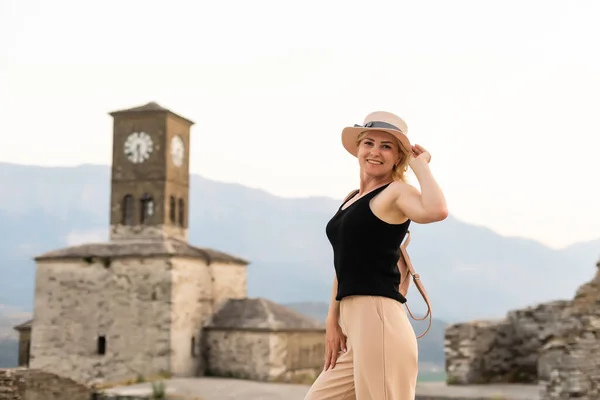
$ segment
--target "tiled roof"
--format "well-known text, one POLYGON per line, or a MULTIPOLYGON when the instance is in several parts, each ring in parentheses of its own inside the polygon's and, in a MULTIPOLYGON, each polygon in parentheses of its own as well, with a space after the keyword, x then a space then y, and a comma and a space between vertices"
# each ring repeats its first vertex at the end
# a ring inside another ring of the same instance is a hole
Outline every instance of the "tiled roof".
POLYGON ((324 331, 324 325, 313 319, 303 315, 289 308, 263 298, 245 298, 243 299, 228 299, 213 316, 206 326, 207 329, 224 330, 251 330, 274 331, 324 331))
POLYGON ((194 122, 175 113, 161 106, 155 102, 150 102, 146 104, 141 106, 120 110, 109 113, 113 117, 120 114, 133 113, 156 112, 166 112, 176 116, 186 121, 191 124, 194 124, 194 122))
POLYGON ((213 249, 196 247, 191 245, 184 241, 173 238, 167 238, 163 239, 152 239, 118 240, 106 242, 85 244, 54 250, 35 257, 36 261, 63 259, 76 259, 90 257, 107 257, 114 258, 135 257, 178 256, 204 259, 208 264, 214 262, 219 262, 244 265, 250 264, 247 260, 219 251, 213 249))

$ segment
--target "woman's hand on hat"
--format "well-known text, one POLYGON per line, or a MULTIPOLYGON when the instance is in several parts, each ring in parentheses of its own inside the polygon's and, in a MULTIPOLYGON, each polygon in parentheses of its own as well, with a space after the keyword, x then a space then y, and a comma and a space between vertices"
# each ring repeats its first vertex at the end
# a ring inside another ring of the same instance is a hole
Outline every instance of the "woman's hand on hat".
POLYGON ((412 157, 411 162, 415 159, 422 160, 426 162, 427 163, 429 163, 431 159, 431 154, 423 147, 417 144, 416 144, 411 147, 412 157))

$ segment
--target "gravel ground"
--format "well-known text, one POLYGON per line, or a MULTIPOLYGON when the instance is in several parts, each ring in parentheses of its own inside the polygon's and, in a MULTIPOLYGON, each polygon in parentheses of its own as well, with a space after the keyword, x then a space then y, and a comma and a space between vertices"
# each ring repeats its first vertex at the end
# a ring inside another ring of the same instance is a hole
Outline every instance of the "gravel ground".
MULTIPOLYGON (((306 385, 267 383, 243 380, 219 378, 204 377, 200 378, 175 378, 166 381, 167 395, 172 399, 201 400, 302 400, 308 389, 306 385)), ((442 382, 425 382, 418 385, 416 400, 471 399, 482 400, 486 399, 521 400, 539 400, 537 385, 490 385, 448 386, 442 382)), ((111 389, 106 392, 123 396, 142 396, 151 394, 151 383, 145 383, 111 389)))

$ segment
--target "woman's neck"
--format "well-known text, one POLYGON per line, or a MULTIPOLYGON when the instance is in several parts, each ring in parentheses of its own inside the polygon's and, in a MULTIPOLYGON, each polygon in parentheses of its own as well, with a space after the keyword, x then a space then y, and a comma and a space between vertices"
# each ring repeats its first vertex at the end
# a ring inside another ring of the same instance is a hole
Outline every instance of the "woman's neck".
POLYGON ((393 180, 391 176, 387 177, 377 177, 361 176, 359 188, 359 195, 369 192, 378 188, 384 185, 391 183, 393 180))

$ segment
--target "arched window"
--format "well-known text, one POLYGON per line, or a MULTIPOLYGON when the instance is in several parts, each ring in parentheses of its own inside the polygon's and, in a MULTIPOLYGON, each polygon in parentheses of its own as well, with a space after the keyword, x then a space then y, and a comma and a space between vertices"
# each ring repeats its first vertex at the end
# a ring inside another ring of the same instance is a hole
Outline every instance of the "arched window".
POLYGON ((175 224, 176 222, 176 201, 174 196, 170 196, 169 210, 170 220, 172 224, 175 224))
POLYGON ((140 216, 140 222, 143 224, 149 221, 150 217, 154 214, 154 203, 152 198, 149 194, 144 194, 141 199, 140 202, 141 207, 140 208, 141 213, 140 216))
POLYGON ((182 228, 184 225, 184 200, 180 198, 178 202, 178 223, 182 228))
POLYGON ((127 194, 123 199, 122 204, 122 214, 121 223, 124 225, 133 225, 134 200, 132 195, 127 194))

